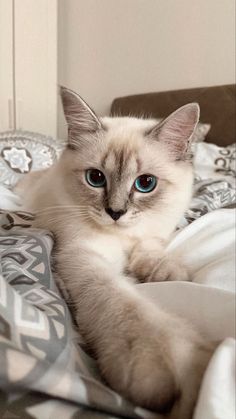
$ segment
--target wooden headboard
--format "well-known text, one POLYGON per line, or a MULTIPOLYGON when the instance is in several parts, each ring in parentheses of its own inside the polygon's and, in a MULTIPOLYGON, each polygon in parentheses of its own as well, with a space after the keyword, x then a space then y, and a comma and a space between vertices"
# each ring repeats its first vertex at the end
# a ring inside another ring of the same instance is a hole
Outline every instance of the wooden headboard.
POLYGON ((111 115, 117 115, 124 116, 128 115, 139 116, 144 114, 151 117, 165 117, 182 105, 191 102, 198 102, 201 109, 201 122, 210 123, 211 129, 207 136, 206 141, 225 146, 230 144, 236 141, 236 85, 219 86, 199 88, 170 91, 153 93, 149 93, 123 97, 114 99, 111 108, 111 115))

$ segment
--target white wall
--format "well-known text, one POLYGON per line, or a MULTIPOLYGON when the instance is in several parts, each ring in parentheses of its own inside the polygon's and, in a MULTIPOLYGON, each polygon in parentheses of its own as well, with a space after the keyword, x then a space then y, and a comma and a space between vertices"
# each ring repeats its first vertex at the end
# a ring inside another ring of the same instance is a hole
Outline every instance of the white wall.
MULTIPOLYGON (((120 0, 59 0, 59 83, 78 91, 99 115, 107 113, 113 98, 124 95, 154 91, 235 83, 235 0, 120 0)), ((64 135, 63 120, 59 114, 59 134, 64 135)))
POLYGON ((48 135, 56 136, 57 126, 57 37, 57 0, 15 0, 15 65, 16 103, 16 116, 17 128, 38 132, 48 135))

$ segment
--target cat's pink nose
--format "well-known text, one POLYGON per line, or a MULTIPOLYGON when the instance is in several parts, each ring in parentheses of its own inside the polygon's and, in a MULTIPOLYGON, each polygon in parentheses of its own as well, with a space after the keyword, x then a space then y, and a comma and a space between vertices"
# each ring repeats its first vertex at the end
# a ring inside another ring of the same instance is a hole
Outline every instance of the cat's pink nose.
POLYGON ((116 221, 123 215, 127 212, 127 210, 123 210, 115 211, 111 208, 109 207, 110 208, 105 208, 105 210, 110 217, 115 221, 116 221))

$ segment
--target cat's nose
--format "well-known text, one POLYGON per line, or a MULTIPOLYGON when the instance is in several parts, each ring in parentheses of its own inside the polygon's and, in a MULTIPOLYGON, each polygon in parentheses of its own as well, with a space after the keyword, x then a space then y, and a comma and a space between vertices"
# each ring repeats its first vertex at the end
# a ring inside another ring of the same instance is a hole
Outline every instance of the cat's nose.
POLYGON ((105 208, 105 210, 110 216, 114 221, 116 221, 123 215, 128 211, 126 210, 124 210, 114 211, 112 208, 108 207, 109 208, 105 208))

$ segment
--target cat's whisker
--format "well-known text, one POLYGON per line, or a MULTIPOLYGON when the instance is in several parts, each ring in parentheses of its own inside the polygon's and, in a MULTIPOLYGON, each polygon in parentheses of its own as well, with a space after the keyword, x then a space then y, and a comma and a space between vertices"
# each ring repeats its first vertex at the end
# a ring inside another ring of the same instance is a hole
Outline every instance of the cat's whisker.
MULTIPOLYGON (((54 221, 68 221, 70 219, 74 220, 79 216, 87 216, 87 212, 82 212, 78 213, 78 212, 74 214, 52 214, 51 216, 47 216, 47 222, 54 221)), ((36 217, 35 220, 40 219, 40 217, 36 217)))
MULTIPOLYGON (((47 219, 47 223, 58 223, 63 222, 63 226, 66 223, 68 226, 68 222, 73 221, 71 222, 75 222, 76 218, 79 216, 85 219, 91 218, 87 211, 78 211, 75 213, 71 213, 67 214, 63 213, 59 214, 51 214, 51 216, 49 216, 47 215, 46 221, 47 219)), ((37 222, 37 218, 36 216, 36 220, 37 222)), ((60 227, 58 224, 58 228, 60 227)))
MULTIPOLYGON (((75 216, 70 216, 72 217, 62 217, 64 218, 57 217, 53 217, 47 218, 47 222, 50 223, 57 223, 62 221, 63 223, 63 227, 66 223, 67 226, 69 226, 69 223, 72 222, 71 226, 73 226, 75 222, 75 216)), ((86 214, 81 214, 81 216, 83 219, 83 220, 91 218, 86 214)), ((58 230, 61 227, 57 225, 58 230)))
POLYGON ((62 205, 47 207, 41 210, 35 211, 34 213, 36 214, 49 211, 52 210, 52 211, 55 210, 59 210, 72 209, 85 208, 88 206, 84 205, 80 205, 76 204, 78 205, 62 205))
POLYGON ((35 214, 35 216, 39 218, 39 217, 48 216, 46 215, 51 216, 55 215, 57 217, 65 217, 65 218, 71 215, 71 216, 75 216, 81 214, 86 214, 89 212, 85 209, 76 209, 78 210, 68 211, 53 211, 42 213, 35 214))
POLYGON ((42 217, 48 215, 48 216, 53 215, 60 217, 58 216, 63 216, 65 217, 69 215, 77 215, 82 213, 86 213, 88 212, 87 209, 75 209, 77 210, 64 211, 66 210, 61 211, 57 211, 57 210, 41 212, 34 214, 36 218, 37 217, 42 217))

